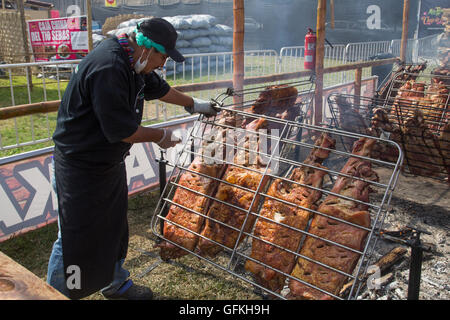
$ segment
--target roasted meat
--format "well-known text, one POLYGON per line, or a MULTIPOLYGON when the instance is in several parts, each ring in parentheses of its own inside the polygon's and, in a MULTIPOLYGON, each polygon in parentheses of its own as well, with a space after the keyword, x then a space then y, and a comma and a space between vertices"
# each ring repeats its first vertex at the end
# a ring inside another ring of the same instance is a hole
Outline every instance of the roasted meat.
POLYGON ((438 137, 430 131, 429 127, 425 123, 422 111, 418 109, 416 109, 413 116, 409 117, 405 122, 403 129, 404 147, 406 163, 411 173, 423 176, 439 176, 445 169, 445 158, 442 153, 439 143, 438 137))
MULTIPOLYGON (((220 124, 225 124, 229 127, 241 127, 240 119, 236 119, 234 111, 224 112, 218 123, 217 130, 213 131, 209 138, 204 138, 200 153, 206 157, 196 157, 188 169, 199 174, 188 172, 182 174, 178 183, 181 187, 177 187, 172 201, 188 209, 172 204, 166 217, 168 221, 164 223, 164 237, 169 240, 191 251, 195 249, 199 239, 198 235, 202 230, 207 233, 214 221, 209 219, 205 224, 204 215, 209 214, 214 218, 216 210, 220 210, 219 214, 227 214, 228 206, 217 208, 218 202, 211 203, 209 196, 245 207, 250 205, 253 198, 252 193, 223 183, 219 187, 215 178, 251 188, 258 184, 262 176, 258 172, 263 170, 265 165, 258 152, 246 152, 243 161, 244 165, 253 171, 226 164, 220 161, 216 162, 210 157, 220 160, 228 159, 229 147, 224 145, 225 141, 229 145, 235 144, 240 135, 231 128, 220 127, 220 124), (232 142, 227 141, 231 137, 232 142), (201 174, 211 177, 206 177, 201 174)), ((257 114, 263 114, 287 120, 293 120, 299 113, 300 109, 294 107, 298 93, 294 87, 284 86, 269 86, 260 95, 250 112, 257 114)), ((249 131, 256 131, 260 129, 274 129, 278 127, 278 123, 266 120, 256 117, 248 117, 242 126, 249 131)), ((164 241, 158 245, 161 249, 160 254, 163 260, 177 258, 189 252, 167 241, 164 241)), ((254 140, 247 136, 243 147, 251 150, 254 146, 254 140)), ((240 225, 242 216, 236 213, 236 221, 232 220, 231 225, 240 225)), ((204 248, 209 241, 200 241, 198 248, 204 248)), ((224 229, 217 228, 219 235, 213 236, 213 240, 220 236, 224 229)), ((252 216, 248 220, 249 226, 253 225, 252 216)), ((242 155, 238 154, 234 157, 238 162, 242 155)), ((237 151, 231 147, 232 151, 237 151)), ((270 153, 270 149, 265 151, 270 153)))
POLYGON ((379 99, 384 100, 386 99, 390 101, 396 96, 398 87, 401 87, 402 83, 411 80, 415 80, 419 76, 420 72, 424 71, 427 66, 427 62, 419 64, 413 65, 402 65, 398 66, 396 70, 392 73, 390 77, 382 86, 379 91, 379 99))
MULTIPOLYGON (((279 292, 283 287, 286 278, 284 274, 274 271, 278 270, 288 274, 292 271, 296 256, 285 249, 295 252, 298 248, 303 233, 281 225, 281 223, 297 229, 304 230, 312 212, 267 197, 260 212, 260 217, 255 225, 254 236, 252 243, 252 252, 250 257, 271 267, 267 267, 250 259, 246 261, 245 268, 254 274, 257 282, 263 286, 275 292, 279 292)), ((322 194, 319 190, 308 188, 307 186, 321 188, 326 171, 320 170, 322 162, 328 157, 329 149, 334 148, 335 141, 324 133, 316 142, 316 146, 304 162, 315 167, 300 166, 294 169, 288 179, 301 184, 297 184, 281 179, 276 179, 269 188, 267 194, 272 197, 292 203, 307 209, 311 209, 322 194)))
MULTIPOLYGON (((204 216, 207 212, 208 207, 210 200, 205 196, 212 196, 218 184, 213 178, 219 179, 222 175, 227 166, 221 161, 216 162, 209 157, 215 155, 208 149, 212 144, 215 147, 211 149, 223 148, 223 142, 226 137, 226 130, 218 126, 218 130, 211 134, 210 139, 205 139, 200 154, 208 153, 207 157, 197 156, 188 168, 191 171, 200 173, 197 174, 187 171, 182 174, 178 183, 181 187, 177 187, 172 201, 183 206, 193 211, 186 210, 179 206, 172 204, 166 218, 171 221, 189 230, 186 230, 178 226, 167 221, 164 224, 163 234, 165 239, 172 241, 189 250, 194 250, 197 244, 198 238, 198 234, 201 230, 204 220, 204 216)), ((175 259, 189 253, 187 251, 167 241, 164 241, 157 245, 160 249, 160 255, 163 260, 175 259)), ((217 123, 230 125, 234 125, 234 117, 230 114, 225 114, 217 123)))
MULTIPOLYGON (((259 157, 252 157, 250 138, 244 144, 245 151, 243 157, 242 154, 237 154, 234 161, 236 165, 230 164, 227 168, 220 184, 214 198, 221 201, 213 200, 207 214, 207 218, 198 243, 197 251, 200 255, 212 257, 224 249, 221 245, 233 249, 238 239, 242 227, 245 232, 249 232, 253 226, 255 219, 254 214, 248 214, 247 210, 254 211, 258 202, 258 197, 254 199, 255 191, 257 191, 259 185, 265 183, 262 173, 266 166, 259 162, 259 157), (253 201, 254 206, 250 208, 253 201)), ((267 120, 261 119, 255 122, 251 123, 246 127, 251 127, 257 135, 257 130, 267 128, 267 120)), ((239 239, 239 244, 244 238, 243 234, 239 239)))
MULTIPOLYGON (((255 114, 255 117, 250 116, 244 120, 243 125, 245 127, 251 122, 258 118, 256 115, 262 115, 287 120, 294 120, 299 114, 299 112, 298 91, 295 87, 284 84, 285 85, 274 85, 266 87, 259 95, 255 102, 251 107, 250 112, 255 114)), ((281 129, 282 123, 271 122, 267 125, 269 129, 281 129)))
POLYGON ((405 83, 399 90, 398 94, 394 102, 391 112, 391 119, 400 125, 404 125, 404 121, 409 117, 414 116, 416 108, 417 109, 421 110, 425 122, 430 129, 438 129, 440 125, 445 118, 446 114, 446 104, 448 103, 449 91, 445 85, 438 83, 434 83, 428 86, 421 82, 417 82, 410 80, 405 83))
MULTIPOLYGON (((370 217, 367 205, 353 201, 331 194, 319 205, 318 211, 326 215, 316 214, 313 218, 308 232, 321 238, 307 236, 301 249, 300 254, 325 265, 347 273, 351 274, 356 265, 360 255, 354 252, 323 240, 325 239, 356 250, 362 250, 367 236, 367 231, 333 219, 333 217, 341 219, 366 228, 370 227, 370 217)), ((367 181, 377 181, 379 176, 372 170, 370 161, 363 160, 355 157, 351 157, 340 172, 353 177, 340 176, 336 181, 332 189, 333 193, 364 202, 369 202, 370 183, 367 181), (351 178, 354 177, 365 178, 365 181, 351 178)), ((291 275, 322 290, 337 295, 346 280, 346 276, 316 263, 303 258, 298 258, 291 275)), ((333 299, 330 295, 300 282, 290 278, 289 283, 290 292, 287 297, 290 299, 333 299)), ((352 153, 356 155, 369 156, 375 143, 373 139, 362 138, 355 142, 352 153)))
MULTIPOLYGON (((369 123, 365 120, 364 116, 360 114, 360 111, 345 97, 339 95, 335 97, 335 103, 338 109, 338 128, 345 131, 361 134, 367 134, 369 127, 369 123)), ((347 149, 351 149, 352 145, 357 139, 352 137, 342 136, 341 138, 342 142, 347 149)))
MULTIPOLYGON (((212 257, 222 250, 223 246, 233 249, 235 245, 241 243, 246 236, 239 231, 249 232, 253 227, 256 217, 247 211, 253 212, 258 204, 259 198, 254 199, 254 195, 260 185, 262 190, 267 181, 262 174, 268 164, 260 156, 259 141, 266 138, 258 134, 258 130, 262 129, 267 131, 281 128, 280 123, 264 119, 256 116, 261 114, 285 120, 292 120, 298 115, 300 110, 295 104, 299 93, 295 87, 284 85, 278 86, 269 86, 261 93, 251 109, 256 117, 248 116, 241 125, 249 132, 255 132, 254 135, 243 137, 244 145, 244 152, 238 150, 233 163, 241 166, 229 164, 222 179, 226 183, 220 183, 215 198, 224 202, 213 201, 209 209, 203 230, 196 250, 199 254, 212 257), (252 201, 255 207, 250 208, 252 201)), ((264 152, 268 154, 272 150, 270 145, 264 152)))
MULTIPOLYGON (((402 141, 402 133, 399 125, 391 120, 387 111, 383 108, 377 108, 373 110, 373 116, 371 120, 371 126, 368 130, 368 135, 370 135, 378 138, 384 136, 389 139, 401 145, 402 141)), ((382 142, 377 142, 373 147, 372 151, 372 155, 374 158, 395 163, 397 162, 399 155, 398 149, 391 144, 386 143, 382 142)))

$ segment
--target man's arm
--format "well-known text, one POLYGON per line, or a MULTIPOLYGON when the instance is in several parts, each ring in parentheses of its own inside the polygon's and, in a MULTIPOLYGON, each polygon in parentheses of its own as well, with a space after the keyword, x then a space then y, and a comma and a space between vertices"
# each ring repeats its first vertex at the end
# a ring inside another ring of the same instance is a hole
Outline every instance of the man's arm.
POLYGON ((129 143, 149 142, 153 142, 157 143, 158 142, 162 139, 164 132, 164 130, 155 128, 144 127, 139 125, 135 133, 128 137, 122 140, 123 141, 129 143))
POLYGON ((124 142, 130 143, 151 142, 157 143, 161 148, 166 149, 172 147, 181 142, 181 139, 177 137, 172 137, 172 131, 166 128, 164 129, 147 128, 149 127, 138 126, 138 127, 134 134, 122 140, 124 142))
POLYGON ((171 87, 167 94, 160 98, 159 100, 163 101, 164 102, 181 106, 186 107, 193 107, 194 103, 194 101, 192 97, 181 92, 171 87))

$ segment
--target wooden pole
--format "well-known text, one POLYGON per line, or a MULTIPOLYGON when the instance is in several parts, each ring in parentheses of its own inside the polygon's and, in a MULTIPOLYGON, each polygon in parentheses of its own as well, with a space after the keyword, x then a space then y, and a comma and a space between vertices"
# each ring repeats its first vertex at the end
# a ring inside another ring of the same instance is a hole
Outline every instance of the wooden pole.
MULTIPOLYGON (((26 26, 25 16, 23 0, 16 0, 17 5, 17 9, 19 12, 21 23, 21 27, 23 43, 24 50, 25 56, 25 62, 28 63, 30 62, 30 55, 28 43, 27 29, 26 26)), ((30 67, 27 67, 27 80, 31 89, 33 88, 32 77, 32 71, 30 67)))
MULTIPOLYGON (((244 70, 244 19, 245 15, 244 10, 244 0, 234 0, 233 3, 234 27, 233 32, 233 86, 234 90, 242 92, 243 88, 244 70)), ((233 98, 233 102, 235 106, 242 106, 243 102, 243 95, 234 95, 233 98)))
POLYGON ((56 100, 54 101, 48 101, 36 103, 21 105, 6 107, 0 108, 0 120, 4 120, 17 117, 41 113, 47 113, 56 112, 58 109, 60 104, 60 100, 56 100))
POLYGON ((91 0, 86 0, 87 21, 88 40, 88 47, 90 53, 93 49, 93 45, 92 28, 92 11, 91 0))
POLYGON ((360 101, 359 97, 361 96, 362 77, 362 68, 357 68, 355 72, 355 79, 354 88, 355 102, 354 100, 355 105, 359 105, 360 101))
POLYGON ((316 30, 317 34, 316 51, 316 65, 315 67, 316 79, 314 107, 314 125, 319 125, 322 123, 323 93, 323 80, 324 58, 325 29, 326 9, 326 0, 318 0, 317 15, 317 25, 316 30))
POLYGON ((335 7, 334 0, 330 0, 330 25, 331 29, 334 29, 335 25, 335 18, 334 20, 335 13, 334 15, 335 11, 335 7))
POLYGON ((402 31, 402 35, 400 53, 400 60, 404 63, 406 63, 406 56, 408 32, 409 11, 410 5, 410 0, 404 0, 403 13, 402 31))

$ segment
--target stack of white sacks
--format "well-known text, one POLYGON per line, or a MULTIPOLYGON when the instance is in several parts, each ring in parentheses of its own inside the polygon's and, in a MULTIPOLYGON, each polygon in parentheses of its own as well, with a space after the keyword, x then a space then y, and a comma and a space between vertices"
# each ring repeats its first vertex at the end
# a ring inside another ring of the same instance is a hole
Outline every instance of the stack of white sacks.
MULTIPOLYGON (((178 36, 176 47, 183 55, 190 55, 195 54, 231 52, 233 43, 232 28, 217 23, 217 19, 213 16, 205 14, 196 14, 192 15, 182 15, 170 17, 162 17, 173 25, 177 32, 178 36)), ((205 74, 207 68, 223 67, 225 63, 229 62, 231 57, 230 53, 225 55, 213 55, 209 58, 204 56, 201 59, 200 56, 188 57, 184 64, 176 63, 176 68, 177 72, 186 72, 197 71, 203 68, 205 74)), ((116 29, 108 32, 108 36, 117 35, 123 33, 129 33, 133 31, 138 23, 146 19, 145 17, 140 19, 133 19, 120 23, 116 29)), ((169 61, 166 65, 168 75, 173 74, 174 65, 173 61, 169 61)))

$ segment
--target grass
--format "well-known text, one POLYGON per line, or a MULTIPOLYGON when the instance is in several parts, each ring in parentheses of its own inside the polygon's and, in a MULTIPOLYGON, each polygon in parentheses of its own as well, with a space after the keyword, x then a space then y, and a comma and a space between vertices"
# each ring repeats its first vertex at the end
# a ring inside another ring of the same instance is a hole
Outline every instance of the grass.
MULTIPOLYGON (((154 299, 178 299, 201 300, 208 299, 213 300, 217 299, 226 300, 253 300, 262 298, 253 291, 253 286, 215 267, 211 264, 190 255, 174 260, 169 263, 163 262, 150 272, 142 276, 146 269, 159 261, 158 255, 159 249, 154 248, 156 238, 151 232, 151 217, 159 196, 159 192, 153 191, 138 195, 130 200, 128 213, 130 234, 128 254, 124 264, 125 268, 130 271, 131 277, 135 283, 148 286, 154 291, 155 295, 154 299)), ((14 260, 45 281, 48 263, 53 243, 57 239, 58 225, 54 223, 0 243, 0 250, 14 260)), ((99 292, 83 299, 87 300, 104 300, 103 296, 99 292)), ((218 257, 219 262, 225 257, 218 257)))

